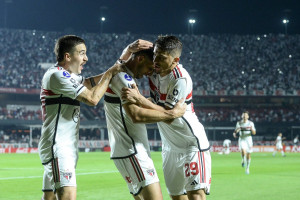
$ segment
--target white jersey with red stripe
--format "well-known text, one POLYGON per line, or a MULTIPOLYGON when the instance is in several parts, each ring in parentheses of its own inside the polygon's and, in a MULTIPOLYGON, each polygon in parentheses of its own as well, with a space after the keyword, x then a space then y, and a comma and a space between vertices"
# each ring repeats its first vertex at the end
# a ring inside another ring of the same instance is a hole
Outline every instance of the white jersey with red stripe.
POLYGON ((241 129, 239 133, 240 138, 242 138, 242 139, 250 136, 251 138, 251 126, 253 130, 256 130, 253 122, 249 120, 248 119, 245 123, 242 119, 241 121, 238 121, 236 125, 236 129, 240 128, 241 129))
POLYGON ((123 100, 121 102, 121 93, 123 87, 131 87, 131 84, 136 84, 136 81, 129 74, 133 74, 127 69, 128 73, 121 72, 114 76, 104 97, 104 107, 106 115, 106 119, 109 139, 111 150, 111 158, 114 159, 125 158, 137 154, 138 151, 146 151, 150 157, 150 149, 147 137, 147 132, 145 124, 133 123, 130 117, 123 108, 122 105, 128 103, 127 101, 123 100))
POLYGON ((149 78, 150 90, 150 94, 152 101, 158 105, 165 107, 173 108, 174 106, 181 98, 185 98, 185 101, 188 105, 185 114, 181 117, 176 119, 170 124, 162 122, 158 122, 158 127, 161 135, 163 147, 164 150, 173 150, 182 152, 193 151, 204 151, 209 150, 210 146, 203 126, 199 121, 195 113, 193 108, 192 97, 192 80, 188 72, 179 64, 167 75, 163 77, 158 74, 154 74, 149 78))
POLYGON ((42 109, 43 121, 42 132, 39 144, 39 152, 40 158, 43 164, 49 163, 54 157, 63 157, 64 154, 72 155, 76 160, 78 152, 77 148, 79 131, 80 111, 80 102, 74 99, 87 88, 81 84, 85 81, 82 76, 70 73, 63 68, 58 66, 53 67, 49 68, 43 77, 40 96, 42 109))

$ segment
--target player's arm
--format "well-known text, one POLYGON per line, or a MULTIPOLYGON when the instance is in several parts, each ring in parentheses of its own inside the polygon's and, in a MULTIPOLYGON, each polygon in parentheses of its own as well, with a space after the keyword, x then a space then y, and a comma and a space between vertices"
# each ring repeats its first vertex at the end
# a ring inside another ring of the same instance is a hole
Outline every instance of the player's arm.
POLYGON ((145 40, 139 39, 135 41, 127 46, 123 51, 121 57, 120 55, 120 60, 126 60, 124 61, 128 60, 131 55, 131 54, 144 49, 148 49, 152 47, 153 47, 153 43, 145 40))
POLYGON ((101 74, 87 78, 85 80, 83 84, 84 86, 91 90, 91 89, 97 85, 98 84, 105 73, 101 73, 101 74))
POLYGON ((238 122, 237 125, 233 133, 233 137, 236 138, 237 138, 237 134, 241 131, 241 129, 238 125, 238 122))
POLYGON ((100 100, 103 96, 106 91, 111 79, 115 74, 120 72, 123 71, 123 68, 121 64, 116 64, 110 68, 102 75, 100 80, 98 82, 95 87, 93 87, 90 89, 86 89, 78 95, 76 99, 88 105, 93 106, 97 105, 100 100))
POLYGON ((252 135, 255 135, 256 134, 256 130, 253 123, 251 125, 251 131, 252 135))
POLYGON ((143 108, 149 109, 156 110, 163 112, 166 110, 164 108, 153 103, 152 102, 150 98, 148 99, 142 95, 140 93, 137 86, 134 84, 130 86, 133 88, 130 88, 126 87, 122 88, 122 99, 125 99, 134 104, 138 105, 143 108))
POLYGON ((186 104, 182 102, 185 100, 181 99, 175 106, 172 110, 167 110, 161 111, 150 109, 142 108, 135 104, 130 103, 130 102, 123 105, 123 107, 128 115, 129 115, 134 123, 152 123, 164 121, 173 120, 177 118, 182 116, 185 112, 186 108, 186 104))

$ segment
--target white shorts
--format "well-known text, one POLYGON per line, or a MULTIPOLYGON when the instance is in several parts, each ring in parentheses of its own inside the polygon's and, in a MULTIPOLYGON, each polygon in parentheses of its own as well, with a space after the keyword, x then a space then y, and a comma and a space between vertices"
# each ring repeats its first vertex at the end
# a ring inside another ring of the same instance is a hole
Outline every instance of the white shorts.
POLYGON ((76 180, 75 169, 77 161, 77 159, 59 159, 57 158, 46 164, 45 163, 44 167, 43 186, 42 191, 54 191, 59 188, 67 186, 72 186, 76 187, 76 180))
POLYGON ((113 159, 114 162, 119 171, 124 179, 127 183, 128 188, 131 194, 136 195, 138 195, 142 189, 142 188, 146 186, 154 183, 159 182, 159 180, 152 159, 148 156, 147 152, 142 152, 141 150, 138 154, 122 159, 113 159))
POLYGON ((252 137, 250 136, 248 136, 243 138, 239 137, 239 142, 238 140, 239 146, 239 147, 240 152, 243 148, 247 153, 252 153, 253 151, 252 146, 253 148, 253 144, 252 137))
POLYGON ((276 149, 279 150, 283 149, 282 143, 276 143, 276 149))
POLYGON ((209 194, 210 190, 211 180, 211 157, 209 151, 201 152, 197 151, 192 152, 182 153, 171 151, 162 151, 163 163, 163 169, 165 181, 167 188, 169 194, 173 196, 186 194, 187 191, 192 191, 202 189, 204 189, 205 193, 209 194))

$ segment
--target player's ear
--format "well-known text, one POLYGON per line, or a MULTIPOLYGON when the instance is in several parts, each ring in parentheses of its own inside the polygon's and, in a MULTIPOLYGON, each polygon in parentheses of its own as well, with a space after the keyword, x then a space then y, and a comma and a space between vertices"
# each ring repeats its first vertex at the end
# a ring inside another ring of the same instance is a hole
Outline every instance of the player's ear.
POLYGON ((141 55, 140 56, 139 54, 138 59, 139 62, 143 62, 145 58, 145 56, 141 55))
POLYGON ((71 60, 71 56, 70 53, 65 53, 64 56, 65 61, 70 61, 71 60))
POLYGON ((180 59, 179 57, 175 57, 173 60, 174 63, 178 63, 180 59))

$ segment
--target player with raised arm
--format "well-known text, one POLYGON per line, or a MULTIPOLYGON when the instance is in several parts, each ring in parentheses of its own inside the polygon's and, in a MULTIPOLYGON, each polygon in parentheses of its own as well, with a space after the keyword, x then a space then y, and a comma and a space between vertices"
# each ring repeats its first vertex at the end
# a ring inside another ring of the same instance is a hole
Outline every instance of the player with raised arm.
POLYGON ((127 72, 121 72, 114 76, 104 97, 105 103, 104 102, 109 139, 111 150, 111 158, 114 162, 120 173, 126 182, 130 192, 135 199, 152 200, 162 200, 162 195, 159 180, 152 160, 150 156, 150 150, 145 123, 152 123, 160 121, 172 120, 182 116, 184 114, 186 107, 182 100, 178 102, 172 110, 160 111, 142 108, 137 105, 126 100, 122 100, 122 88, 129 87, 137 82, 136 78, 138 79, 152 74, 154 69, 153 62, 153 49, 141 44, 148 42, 141 40, 137 40, 127 47, 121 57, 123 60, 127 72), (126 54, 128 50, 130 53, 126 54))
POLYGON ((78 36, 70 35, 66 35, 57 40, 54 51, 57 59, 57 64, 47 70, 43 77, 40 96, 43 118, 42 134, 39 143, 39 154, 41 161, 44 166, 43 187, 43 195, 42 199, 47 200, 52 200, 56 199, 63 200, 76 200, 76 177, 75 173, 78 157, 78 146, 80 113, 80 101, 90 105, 97 105, 105 92, 113 75, 122 71, 121 64, 116 64, 104 73, 97 76, 85 79, 79 75, 88 60, 86 53, 87 51, 84 40, 78 36))
POLYGON ((210 147, 203 125, 199 121, 194 111, 192 101, 192 81, 190 76, 179 62, 182 49, 182 44, 178 38, 174 36, 160 36, 155 43, 154 48, 154 57, 155 71, 149 79, 151 102, 139 93, 137 88, 132 89, 128 88, 123 88, 123 97, 132 102, 136 103, 142 107, 164 111, 174 108, 179 99, 184 98, 187 105, 187 109, 183 116, 174 120, 170 123, 160 122, 157 123, 161 135, 162 143, 163 170, 166 184, 169 194, 173 200, 199 199, 204 200, 209 193, 211 180, 211 159, 209 151, 210 147))
POLYGON ((238 142, 239 146, 239 150, 241 151, 242 161, 242 167, 244 167, 246 165, 245 173, 248 174, 250 173, 250 169, 249 171, 251 159, 251 153, 254 151, 252 150, 253 144, 252 135, 254 135, 256 134, 256 130, 253 122, 249 120, 249 113, 248 111, 244 111, 242 114, 242 120, 238 121, 236 125, 236 128, 233 134, 234 138, 237 138, 237 134, 239 134, 239 138, 238 142))
POLYGON ((283 137, 282 138, 282 133, 278 133, 278 135, 275 141, 275 148, 273 154, 274 158, 276 154, 276 153, 280 151, 283 157, 284 157, 286 156, 283 150, 283 148, 282 141, 287 138, 283 137))

